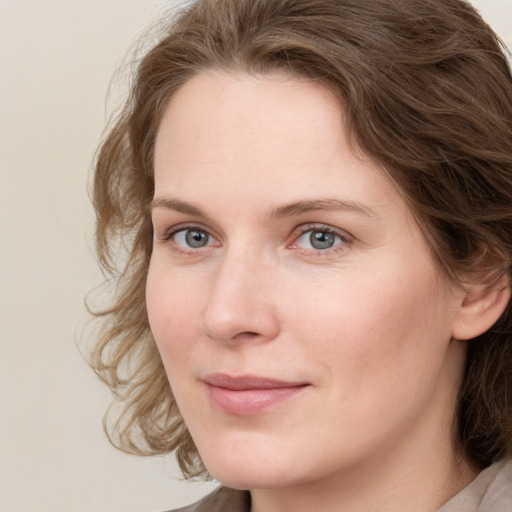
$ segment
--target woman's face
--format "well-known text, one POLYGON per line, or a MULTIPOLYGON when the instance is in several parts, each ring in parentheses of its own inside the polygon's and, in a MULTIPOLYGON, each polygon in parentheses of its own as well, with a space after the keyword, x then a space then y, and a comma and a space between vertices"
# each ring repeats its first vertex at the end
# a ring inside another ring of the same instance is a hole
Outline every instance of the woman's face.
POLYGON ((154 244, 147 283, 147 305, 151 327, 179 408, 208 470, 221 482, 239 488, 285 487, 329 479, 371 468, 390 471, 406 458, 424 463, 450 453, 453 416, 464 355, 462 345, 450 339, 462 296, 440 276, 421 232, 398 190, 373 161, 356 158, 347 145, 340 107, 328 91, 318 84, 281 75, 261 77, 206 73, 191 79, 174 95, 161 122, 155 152, 154 244))

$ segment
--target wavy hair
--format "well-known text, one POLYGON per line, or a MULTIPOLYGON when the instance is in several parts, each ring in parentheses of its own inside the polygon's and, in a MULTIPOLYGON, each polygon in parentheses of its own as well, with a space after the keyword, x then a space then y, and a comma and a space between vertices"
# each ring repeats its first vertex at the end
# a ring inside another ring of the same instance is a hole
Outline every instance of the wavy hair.
MULTIPOLYGON (((145 455, 175 452, 184 475, 189 478, 206 472, 178 409, 148 325, 145 302, 145 283, 152 247, 152 230, 148 206, 153 196, 153 150, 160 119, 171 95, 193 76, 207 69, 264 74, 279 70, 320 82, 333 91, 342 104, 351 138, 357 147, 382 166, 401 191, 419 223, 440 266, 455 283, 477 271, 496 281, 509 273, 512 255, 512 79, 503 44, 471 5, 463 0, 199 0, 188 5, 167 27, 161 39, 140 59, 128 100, 101 144, 95 163, 93 201, 97 217, 96 243, 99 261, 112 288, 110 305, 94 312, 102 324, 89 364, 108 385, 116 397, 115 421, 106 425, 111 441, 122 450, 145 455)), ((510 304, 494 328, 467 343, 467 359, 455 422, 457 439, 462 452, 472 463, 484 467, 512 453, 512 312, 510 304)))

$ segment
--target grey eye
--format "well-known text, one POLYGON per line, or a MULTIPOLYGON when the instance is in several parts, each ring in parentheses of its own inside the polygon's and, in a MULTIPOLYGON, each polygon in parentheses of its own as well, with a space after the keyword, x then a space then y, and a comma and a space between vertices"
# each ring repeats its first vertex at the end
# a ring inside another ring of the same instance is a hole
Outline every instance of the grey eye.
POLYGON ((208 245, 210 241, 210 236, 207 232, 194 229, 185 229, 178 232, 174 235, 174 239, 177 244, 186 247, 195 249, 204 247, 208 245))
POLYGON ((325 251, 348 242, 343 236, 332 230, 327 228, 317 227, 319 228, 313 228, 303 232, 303 233, 297 240, 296 245, 303 249, 315 251, 325 251))
POLYGON ((310 243, 313 248, 319 250, 332 248, 336 242, 337 235, 331 232, 319 230, 313 230, 310 234, 309 239, 310 243))
POLYGON ((207 245, 209 240, 209 235, 204 232, 193 230, 187 230, 185 235, 185 239, 188 246, 192 248, 198 248, 203 247, 207 245))

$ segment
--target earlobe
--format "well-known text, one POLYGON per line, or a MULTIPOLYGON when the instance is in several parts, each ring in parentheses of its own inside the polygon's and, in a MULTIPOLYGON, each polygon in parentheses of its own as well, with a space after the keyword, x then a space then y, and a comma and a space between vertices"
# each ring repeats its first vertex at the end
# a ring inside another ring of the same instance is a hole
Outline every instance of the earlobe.
POLYGON ((454 323, 452 337, 457 340, 468 340, 476 337, 484 333, 493 326, 504 312, 510 299, 511 293, 510 277, 506 275, 496 283, 491 284, 485 283, 479 283, 468 287, 461 303, 459 313, 454 323))

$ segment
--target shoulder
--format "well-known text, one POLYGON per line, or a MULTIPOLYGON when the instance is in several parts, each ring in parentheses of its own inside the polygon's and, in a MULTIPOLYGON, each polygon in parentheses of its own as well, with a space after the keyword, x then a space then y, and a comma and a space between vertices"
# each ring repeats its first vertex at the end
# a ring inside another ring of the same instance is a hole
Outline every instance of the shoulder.
POLYGON ((439 512, 510 512, 512 509, 512 461, 502 461, 492 465, 480 473, 476 479, 440 509, 439 512))
POLYGON ((236 490, 221 486, 211 493, 194 504, 168 512, 248 512, 250 509, 250 496, 249 492, 245 491, 236 490))
POLYGON ((496 468, 484 494, 480 508, 478 508, 478 512, 510 512, 512 509, 512 460, 498 463, 496 468))

